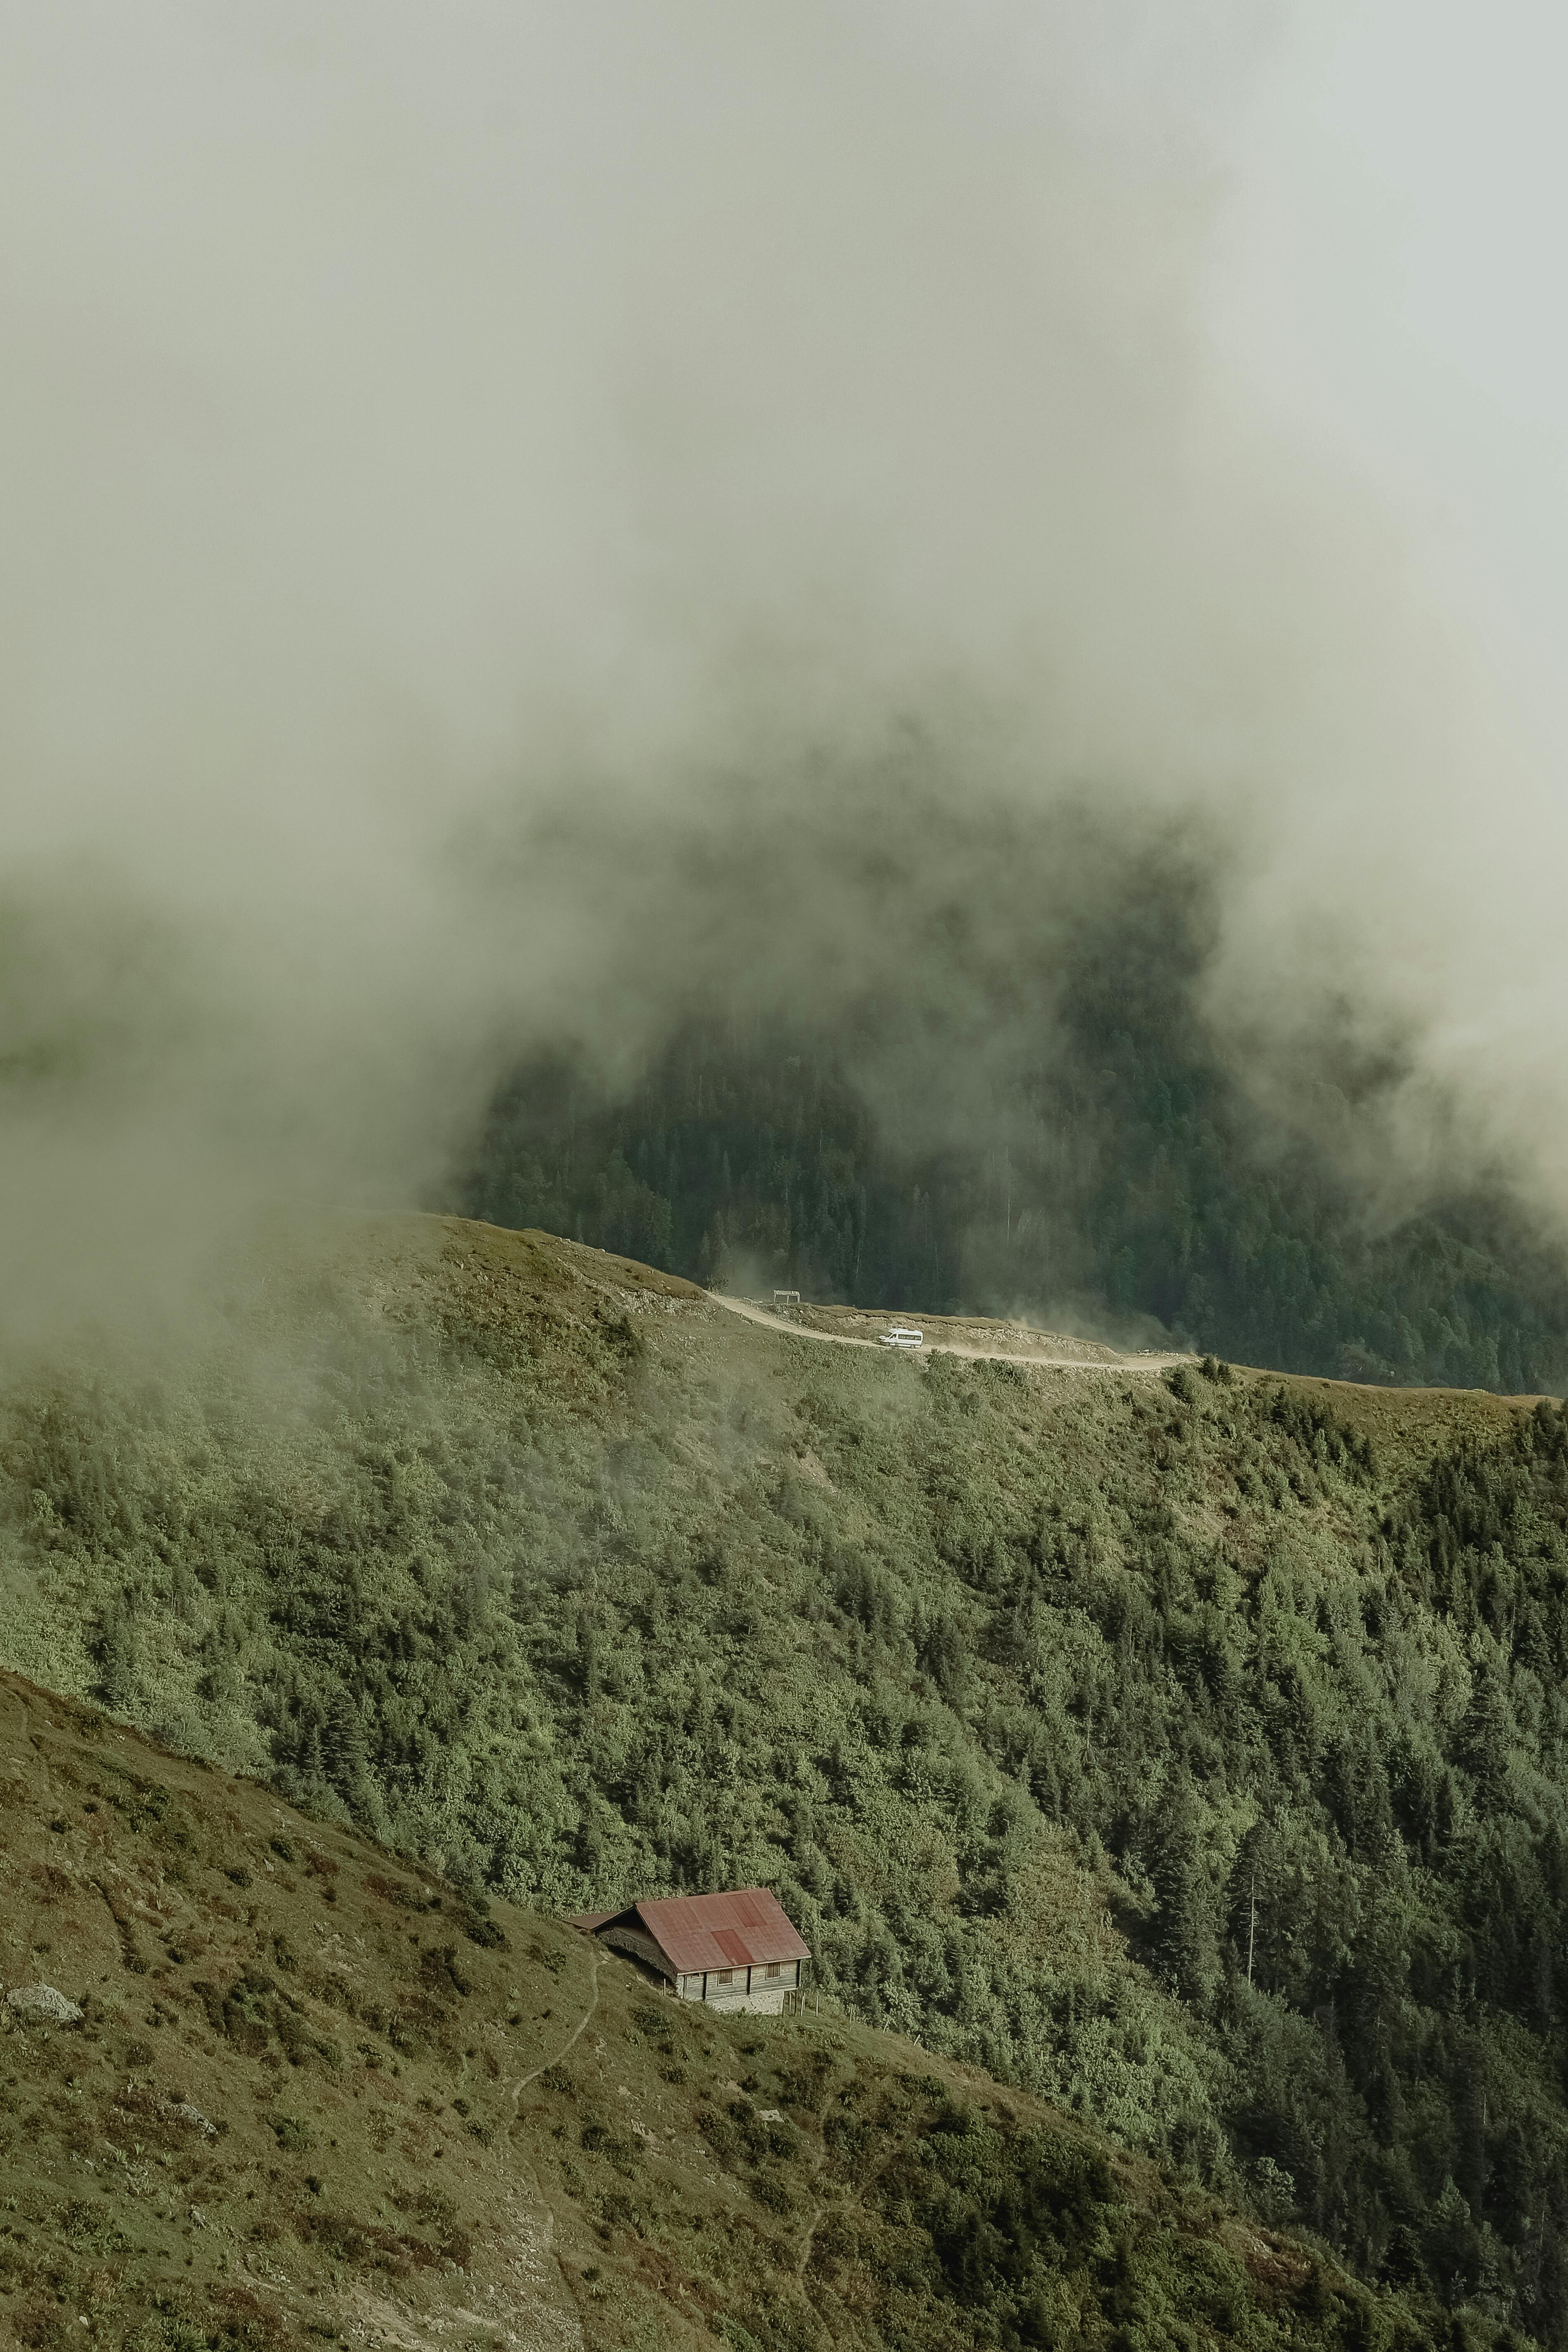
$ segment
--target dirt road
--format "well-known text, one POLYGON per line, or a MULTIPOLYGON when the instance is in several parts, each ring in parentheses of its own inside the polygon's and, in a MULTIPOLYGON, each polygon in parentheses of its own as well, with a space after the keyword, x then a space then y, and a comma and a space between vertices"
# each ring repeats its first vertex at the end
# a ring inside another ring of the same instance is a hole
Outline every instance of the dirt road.
MULTIPOLYGON (((1027 1330, 1019 1326, 1016 1339, 1008 1327, 1008 1344, 988 1345, 942 1331, 942 1324, 957 1318, 928 1318, 913 1326, 929 1331, 922 1347, 903 1351, 912 1355, 944 1353, 975 1360, 1005 1361, 1102 1374, 1159 1373, 1177 1364, 1195 1360, 1183 1354, 1121 1354, 1088 1343, 1063 1342, 1079 1349, 1078 1353, 1049 1352, 1030 1348, 1027 1330)), ((882 1342, 876 1335, 826 1330, 773 1313, 752 1302, 710 1291, 704 1295, 714 1304, 763 1327, 798 1338, 858 1348, 881 1349, 882 1342)), ((876 1317, 857 1316, 858 1321, 891 1326, 910 1319, 890 1314, 876 1317)), ((1048 1342, 1053 1335, 1040 1334, 1048 1342)))

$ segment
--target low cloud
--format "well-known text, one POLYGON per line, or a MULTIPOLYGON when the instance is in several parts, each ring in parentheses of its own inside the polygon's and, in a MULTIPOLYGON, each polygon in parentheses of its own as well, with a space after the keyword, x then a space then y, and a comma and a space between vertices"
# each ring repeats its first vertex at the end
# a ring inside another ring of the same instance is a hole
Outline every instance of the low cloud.
POLYGON ((7 814, 0 873, 0 1321, 16 1335, 173 1308, 271 1207, 395 1206, 431 1198, 462 1156, 497 1078, 542 1044, 581 1044, 612 1072, 691 1011, 733 1001, 813 1012, 994 973, 1098 889, 1107 838, 1204 844, 1224 887, 1210 1014, 1259 1083, 1332 1021, 1410 1054, 1394 1127, 1415 1184, 1436 1134, 1510 1165, 1548 1211, 1563 1113, 1548 885, 1561 832, 1540 750, 1448 612, 1413 579, 1405 536, 1373 490, 1286 442, 1215 360, 1203 324, 1212 234, 1255 43, 1239 13, 1215 8, 1165 45, 1154 11, 1096 19, 994 0, 963 17, 922 6, 728 5, 202 9, 69 1, 5 29, 0 145, 8 360, 0 404, 8 529, 0 558, 0 733, 7 814), (964 955, 926 955, 961 924, 964 955))

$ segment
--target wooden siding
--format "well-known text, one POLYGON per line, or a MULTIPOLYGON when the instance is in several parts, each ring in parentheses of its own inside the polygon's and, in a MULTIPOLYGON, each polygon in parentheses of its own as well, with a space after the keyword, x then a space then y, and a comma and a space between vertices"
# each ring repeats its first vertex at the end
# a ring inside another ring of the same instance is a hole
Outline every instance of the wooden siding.
POLYGON ((771 1977, 765 1965, 683 1975, 676 1979, 676 1991, 682 2000, 705 2002, 713 2008, 776 2014, 783 2007, 785 1995, 799 1989, 802 1963, 797 1960, 775 1964, 777 1972, 771 1977))
POLYGON ((640 1930, 616 1926, 602 1930, 599 1940, 625 1951, 643 1961, 672 1982, 676 1980, 676 1971, 666 1955, 654 1938, 640 1930))

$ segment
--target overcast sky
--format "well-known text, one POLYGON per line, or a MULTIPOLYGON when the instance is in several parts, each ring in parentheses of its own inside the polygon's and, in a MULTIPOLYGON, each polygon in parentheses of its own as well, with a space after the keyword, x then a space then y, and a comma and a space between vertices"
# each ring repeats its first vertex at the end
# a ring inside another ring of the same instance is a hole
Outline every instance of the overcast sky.
POLYGON ((1232 179, 1215 240, 1211 297, 1214 328, 1237 365, 1296 430, 1322 436, 1395 499, 1456 596, 1474 595, 1477 625, 1493 627, 1500 656, 1525 655, 1555 725, 1568 738, 1568 677, 1562 656, 1568 614, 1568 154, 1562 108, 1568 81, 1568 15, 1541 0, 1499 0, 1484 9, 1458 0, 1335 0, 1297 12, 1265 49, 1226 131, 1232 179))

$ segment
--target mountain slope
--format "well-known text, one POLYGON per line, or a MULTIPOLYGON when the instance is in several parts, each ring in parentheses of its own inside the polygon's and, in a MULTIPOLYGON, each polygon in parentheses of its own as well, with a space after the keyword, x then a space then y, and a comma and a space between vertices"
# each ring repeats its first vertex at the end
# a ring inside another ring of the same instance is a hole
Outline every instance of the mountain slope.
POLYGON ((395 2347, 750 2347, 1182 2345, 1323 2347, 1356 2341, 1416 2352, 1430 2315, 1361 2290, 1306 2249, 1162 2178, 1031 2099, 842 2020, 720 2019, 658 1997, 645 1978, 556 1922, 471 1899, 347 1832, 307 1820, 258 1788, 161 1754, 130 1732, 0 1675, 0 1865, 6 1895, 0 1968, 12 1996, 0 2009, 0 2330, 20 2346, 111 2345, 159 2352, 320 2340, 395 2347), (51 2018, 50 1993, 80 2013, 51 2018))
POLYGON ((557 1911, 719 1882, 773 1885, 817 1950, 825 1988, 857 2015, 1056 2103, 1276 2220, 1315 2228, 1360 2268, 1568 2341, 1568 2103, 1563 2100, 1568 1894, 1568 1431, 1555 1408, 1189 1371, 1126 1378, 828 1347, 744 1325, 676 1280, 551 1239, 415 1218, 340 1237, 274 1267, 183 1363, 19 1386, 4 1406, 3 1629, 10 1664, 128 1715, 175 1747, 266 1777, 327 1822, 356 1822, 464 1884, 557 1911))

